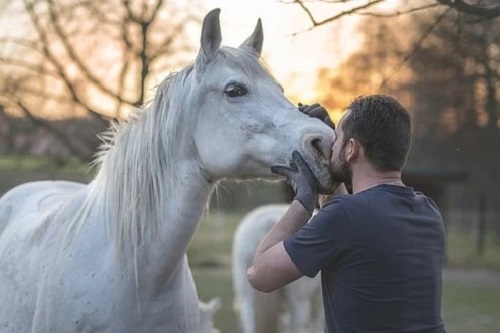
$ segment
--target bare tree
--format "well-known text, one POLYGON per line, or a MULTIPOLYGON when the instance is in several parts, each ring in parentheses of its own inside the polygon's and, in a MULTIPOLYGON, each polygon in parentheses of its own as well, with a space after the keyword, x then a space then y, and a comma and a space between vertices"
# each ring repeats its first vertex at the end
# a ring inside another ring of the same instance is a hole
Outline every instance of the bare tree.
MULTIPOLYGON (((109 1, 89 0, 22 0, 23 7, 18 20, 27 24, 27 32, 23 35, 3 33, 0 40, 0 102, 13 112, 25 114, 60 138, 69 137, 63 130, 56 130, 50 126, 45 118, 49 116, 64 117, 85 116, 93 118, 97 123, 104 123, 107 118, 122 118, 128 109, 142 105, 148 98, 148 90, 157 84, 166 68, 175 68, 182 59, 182 55, 191 51, 188 30, 192 24, 198 24, 201 13, 193 1, 185 2, 158 0, 113 0, 109 1)), ((67 139, 70 150, 77 154, 77 145, 71 145, 67 139)), ((82 157, 88 160, 88 153, 81 152, 82 157)))

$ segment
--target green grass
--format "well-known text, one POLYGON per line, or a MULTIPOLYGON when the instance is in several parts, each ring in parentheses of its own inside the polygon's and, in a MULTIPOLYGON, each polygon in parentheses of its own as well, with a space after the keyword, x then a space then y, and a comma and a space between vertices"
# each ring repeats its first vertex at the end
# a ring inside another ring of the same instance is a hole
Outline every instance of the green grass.
POLYGON ((443 316, 446 326, 447 332, 454 333, 476 332, 481 333, 498 333, 500 330, 500 274, 495 274, 478 280, 473 278, 473 272, 470 271, 458 274, 468 275, 458 281, 450 277, 445 280, 443 291, 443 316))
POLYGON ((242 217, 242 214, 234 213, 225 214, 220 212, 217 208, 211 208, 208 214, 203 217, 196 235, 188 251, 189 262, 193 272, 193 276, 197 287, 200 299, 206 302, 215 297, 219 297, 221 301, 221 309, 216 314, 214 320, 214 326, 219 329, 222 333, 237 333, 237 319, 236 314, 233 309, 233 301, 234 295, 232 282, 231 265, 232 238, 236 228, 242 217))
POLYGON ((231 266, 232 238, 235 230, 243 214, 233 213, 224 214, 215 209, 214 211, 203 217, 194 240, 188 250, 188 255, 190 259, 190 265, 195 266, 213 267, 214 266, 231 266))
MULTIPOLYGON (((442 303, 443 319, 448 333, 468 333, 472 332, 485 333, 498 333, 500 325, 500 274, 489 272, 490 276, 474 279, 474 271, 467 270, 456 272, 452 269, 446 269, 444 276, 443 295, 442 303), (453 275, 463 275, 458 281, 453 275)), ((215 314, 214 325, 223 333, 237 333, 237 318, 232 306, 234 296, 232 286, 230 267, 216 268, 207 268, 193 267, 193 273, 200 299, 206 301, 218 296, 222 302, 221 310, 215 314)))
POLYGON ((0 169, 10 169, 21 170, 24 172, 28 172, 48 169, 52 169, 56 168, 60 170, 71 170, 74 172, 86 172, 88 168, 87 165, 76 160, 70 160, 64 161, 64 164, 62 164, 49 157, 43 156, 31 156, 27 157, 25 156, 9 155, 5 156, 0 156, 0 169))
POLYGON ((237 333, 237 318, 232 306, 234 296, 230 268, 226 267, 222 268, 199 268, 193 267, 192 272, 198 291, 199 297, 202 301, 207 302, 213 298, 218 296, 221 301, 221 309, 215 314, 214 325, 222 333, 237 333))
POLYGON ((31 181, 44 180, 66 180, 87 183, 92 179, 93 173, 88 165, 80 163, 76 161, 70 161, 62 165, 47 157, 30 157, 8 156, 0 156, 0 195, 17 185, 31 181))
POLYGON ((484 269, 493 270, 500 272, 500 246, 495 243, 495 235, 491 232, 486 236, 484 253, 482 255, 478 255, 477 248, 477 236, 473 233, 468 232, 455 228, 449 228, 447 231, 446 244, 447 242, 447 266, 452 267, 459 267, 484 269))

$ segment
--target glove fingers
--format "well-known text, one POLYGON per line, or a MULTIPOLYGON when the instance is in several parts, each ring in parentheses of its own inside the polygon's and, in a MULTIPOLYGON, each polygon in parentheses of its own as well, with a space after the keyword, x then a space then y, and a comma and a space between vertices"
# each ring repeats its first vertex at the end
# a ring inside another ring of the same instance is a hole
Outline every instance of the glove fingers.
POLYGON ((318 103, 313 103, 315 104, 310 105, 305 108, 304 108, 303 112, 306 114, 308 114, 315 109, 319 107, 320 107, 322 106, 318 103))
POLYGON ((323 120, 323 122, 334 130, 335 130, 335 125, 329 116, 326 116, 323 120))
POLYGON ((311 117, 319 118, 320 119, 324 121, 324 120, 328 115, 327 111, 323 107, 319 107, 314 109, 313 109, 307 114, 311 117))
POLYGON ((287 178, 289 178, 290 174, 296 172, 296 171, 290 168, 282 166, 271 166, 271 172, 284 176, 287 178))
POLYGON ((307 164, 298 151, 294 151, 292 154, 292 158, 298 169, 306 178, 309 183, 313 188, 317 188, 318 187, 318 183, 316 178, 311 170, 307 164))
POLYGON ((305 109, 309 107, 309 105, 305 105, 301 103, 298 103, 298 107, 299 111, 303 112, 305 109))
POLYGON ((292 179, 293 173, 297 173, 298 172, 290 168, 281 166, 271 166, 271 170, 273 173, 281 175, 285 177, 285 182, 293 188, 294 192, 296 192, 296 186, 293 181, 292 179))

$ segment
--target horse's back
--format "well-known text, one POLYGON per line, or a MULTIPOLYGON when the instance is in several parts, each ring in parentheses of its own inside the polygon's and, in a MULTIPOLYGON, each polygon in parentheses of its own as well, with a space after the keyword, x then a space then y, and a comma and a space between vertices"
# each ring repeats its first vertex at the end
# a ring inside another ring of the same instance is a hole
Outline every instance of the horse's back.
POLYGON ((55 243, 55 240, 46 235, 47 224, 51 222, 45 218, 60 208, 62 199, 76 192, 85 185, 77 183, 62 181, 38 181, 20 185, 5 193, 0 199, 0 268, 0 297, 3 303, 0 307, 0 332, 21 332, 30 331, 35 308, 38 282, 43 273, 37 269, 49 255, 42 250, 42 239, 46 238, 43 243, 55 243))
POLYGON ((253 256, 260 242, 265 235, 279 220, 285 213, 289 206, 285 204, 272 204, 261 206, 253 210, 244 217, 236 229, 234 237, 234 251, 243 252, 247 255, 251 255, 251 259, 253 260, 253 256))
POLYGON ((32 213, 38 213, 38 209, 43 209, 43 203, 50 201, 49 197, 59 194, 68 194, 81 189, 84 185, 80 183, 65 181, 36 181, 19 185, 6 192, 0 199, 0 236, 10 222, 32 213))

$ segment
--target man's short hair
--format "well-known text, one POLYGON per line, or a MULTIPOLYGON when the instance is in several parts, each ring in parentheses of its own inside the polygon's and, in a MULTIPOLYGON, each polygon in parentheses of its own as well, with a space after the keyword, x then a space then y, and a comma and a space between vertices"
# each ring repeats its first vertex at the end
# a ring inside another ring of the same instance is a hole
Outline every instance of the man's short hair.
POLYGON ((358 97, 351 102, 347 109, 351 111, 350 115, 344 119, 342 128, 344 135, 344 146, 351 137, 358 140, 364 148, 366 157, 375 168, 380 171, 389 171, 402 170, 406 160, 411 143, 411 119, 408 112, 395 98, 385 95, 370 95, 358 97))

